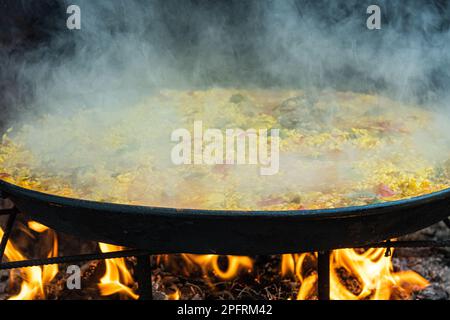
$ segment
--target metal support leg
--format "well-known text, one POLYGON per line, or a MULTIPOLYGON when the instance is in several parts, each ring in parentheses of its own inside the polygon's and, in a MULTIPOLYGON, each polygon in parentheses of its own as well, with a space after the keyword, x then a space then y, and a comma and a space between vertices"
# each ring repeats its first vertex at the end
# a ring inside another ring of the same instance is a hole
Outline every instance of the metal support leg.
POLYGON ((331 251, 322 251, 318 253, 318 300, 330 300, 330 257, 331 251))
POLYGON ((5 229, 0 243, 0 262, 1 264, 3 258, 8 241, 18 212, 16 208, 12 208, 14 209, 8 209, 9 213, 9 215, 5 229))
POLYGON ((137 280, 138 284, 139 300, 153 300, 152 290, 151 269, 151 256, 147 255, 141 255, 137 256, 136 275, 137 280))

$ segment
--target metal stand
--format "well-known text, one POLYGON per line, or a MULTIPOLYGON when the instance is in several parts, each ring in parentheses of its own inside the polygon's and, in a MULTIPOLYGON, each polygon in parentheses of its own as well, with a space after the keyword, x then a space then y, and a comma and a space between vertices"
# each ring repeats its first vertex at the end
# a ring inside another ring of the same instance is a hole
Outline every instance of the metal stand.
POLYGON ((137 257, 136 274, 136 280, 138 284, 140 300, 152 300, 152 291, 151 268, 151 252, 140 250, 130 250, 116 251, 104 253, 98 253, 78 255, 39 259, 32 259, 20 261, 6 262, 2 262, 3 257, 16 217, 19 212, 16 208, 11 209, 0 210, 0 215, 9 215, 6 227, 0 243, 0 270, 20 268, 53 264, 72 263, 77 263, 92 260, 103 260, 116 258, 137 257))
POLYGON ((318 300, 330 300, 330 259, 331 251, 322 251, 318 253, 318 300))
POLYGON ((7 209, 3 211, 2 210, 2 215, 8 215, 8 218, 6 227, 0 243, 0 263, 2 262, 8 240, 10 236, 15 220, 16 217, 18 212, 16 208, 15 207, 12 209, 7 209))
POLYGON ((137 257, 136 274, 136 278, 138 283, 139 299, 142 300, 153 300, 152 288, 151 269, 151 256, 147 255, 141 255, 137 257))
MULTIPOLYGON (((37 259, 9 262, 2 262, 3 257, 17 214, 20 212, 15 208, 0 210, 0 215, 8 215, 8 221, 2 238, 0 244, 0 270, 20 268, 52 264, 71 263, 75 263, 93 260, 101 260, 117 258, 136 257, 137 261, 135 272, 139 290, 139 300, 153 300, 152 290, 151 267, 151 255, 164 253, 139 250, 127 250, 104 253, 98 253, 37 259)), ((389 241, 362 246, 359 248, 387 248, 386 255, 388 257, 391 248, 413 248, 426 247, 435 248, 450 247, 450 239, 448 240, 429 240, 407 241, 389 241)), ((326 250, 318 253, 318 296, 319 300, 330 300, 330 256, 332 251, 326 250)), ((450 220, 447 218, 442 221, 450 228, 450 220)))

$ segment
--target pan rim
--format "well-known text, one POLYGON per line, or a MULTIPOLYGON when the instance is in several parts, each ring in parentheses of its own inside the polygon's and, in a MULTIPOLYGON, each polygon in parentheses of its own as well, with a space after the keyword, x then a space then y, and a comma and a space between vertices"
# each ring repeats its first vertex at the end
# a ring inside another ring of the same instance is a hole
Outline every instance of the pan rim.
POLYGON ((43 201, 55 206, 62 206, 77 207, 81 209, 98 210, 130 214, 138 214, 159 215, 182 218, 191 217, 201 218, 210 217, 224 217, 229 218, 250 217, 271 218, 286 217, 322 219, 350 217, 357 215, 369 215, 402 208, 424 204, 437 200, 450 199, 450 187, 442 190, 419 196, 398 200, 366 205, 321 209, 287 210, 231 210, 209 209, 176 208, 166 207, 135 205, 105 202, 90 200, 66 197, 43 192, 25 188, 0 179, 0 188, 6 194, 17 195, 24 196, 39 201, 43 201))

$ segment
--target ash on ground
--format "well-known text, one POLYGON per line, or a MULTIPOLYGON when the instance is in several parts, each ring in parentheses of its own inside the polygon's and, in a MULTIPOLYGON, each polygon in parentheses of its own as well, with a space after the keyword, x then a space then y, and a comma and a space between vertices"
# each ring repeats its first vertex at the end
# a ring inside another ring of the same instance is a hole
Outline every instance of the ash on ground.
MULTIPOLYGON (((430 286, 415 295, 416 300, 417 299, 450 300, 450 248, 407 248, 397 249, 394 256, 394 266, 401 270, 414 270, 420 274, 430 282, 430 286)), ((401 238, 398 240, 439 240, 450 239, 450 229, 442 222, 439 223, 415 233, 401 238)))

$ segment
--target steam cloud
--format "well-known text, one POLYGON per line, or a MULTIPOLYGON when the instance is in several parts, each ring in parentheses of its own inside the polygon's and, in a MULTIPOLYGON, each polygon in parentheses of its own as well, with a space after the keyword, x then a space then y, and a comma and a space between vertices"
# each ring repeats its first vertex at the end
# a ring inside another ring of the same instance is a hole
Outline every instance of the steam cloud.
MULTIPOLYGON (((436 130, 450 137, 448 94, 450 90, 450 38, 449 27, 450 7, 441 1, 419 1, 415 2, 393 1, 375 1, 382 9, 382 29, 374 31, 366 28, 366 9, 373 1, 232 1, 146 1, 134 0, 96 1, 78 1, 61 2, 51 17, 41 17, 60 27, 45 30, 51 35, 50 40, 19 57, 5 47, 1 48, 2 72, 12 72, 22 90, 18 94, 27 95, 27 112, 22 112, 9 124, 30 123, 47 114, 76 118, 81 110, 92 109, 92 121, 78 126, 83 134, 102 140, 102 130, 127 119, 126 108, 161 88, 207 88, 215 86, 248 87, 328 88, 336 91, 343 90, 380 93, 404 101, 419 103, 427 108, 434 108, 436 113, 436 130), (81 31, 64 30, 66 16, 65 10, 70 3, 81 7, 81 31)), ((58 170, 100 158, 106 161, 111 157, 100 150, 88 152, 68 143, 69 132, 55 120, 52 126, 31 128, 27 144, 38 154, 56 159, 54 168, 58 170)), ((161 145, 161 132, 179 126, 178 116, 169 110, 155 110, 139 123, 129 123, 132 135, 148 137, 148 147, 159 150, 159 154, 170 155, 166 147, 161 145)), ((443 138, 439 141, 425 134, 417 139, 425 155, 428 151, 431 157, 449 157, 450 140, 443 138)), ((9 99, 11 106, 20 100, 9 99)))
MULTIPOLYGON (((22 61, 3 59, 3 63, 18 64, 20 81, 30 83, 37 109, 79 107, 81 103, 90 106, 117 105, 141 94, 147 95, 152 88, 165 87, 206 87, 217 85, 289 86, 294 87, 317 86, 367 91, 382 90, 402 99, 431 99, 444 100, 449 85, 450 39, 448 28, 450 9, 442 1, 405 3, 400 1, 378 1, 382 11, 382 30, 373 31, 366 28, 366 8, 372 2, 350 1, 338 1, 319 3, 312 1, 118 1, 81 1, 61 2, 58 12, 52 12, 53 24, 59 27, 54 30, 49 44, 28 53, 22 61), (78 4, 82 11, 82 31, 65 30, 66 9, 69 4, 78 4)), ((50 19, 44 10, 40 19, 50 19)))

